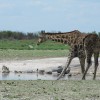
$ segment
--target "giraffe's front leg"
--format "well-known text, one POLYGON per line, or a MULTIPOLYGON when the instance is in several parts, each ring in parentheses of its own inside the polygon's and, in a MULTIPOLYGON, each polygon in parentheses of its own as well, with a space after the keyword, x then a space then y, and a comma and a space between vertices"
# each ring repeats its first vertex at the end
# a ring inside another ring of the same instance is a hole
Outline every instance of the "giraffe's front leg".
POLYGON ((57 80, 59 80, 64 74, 66 70, 69 66, 73 58, 73 56, 71 56, 72 54, 71 52, 68 57, 68 59, 66 65, 66 67, 65 65, 61 73, 58 77, 57 80))
POLYGON ((84 50, 83 49, 80 53, 79 51, 79 59, 81 67, 81 71, 83 75, 85 71, 85 60, 86 58, 84 50))

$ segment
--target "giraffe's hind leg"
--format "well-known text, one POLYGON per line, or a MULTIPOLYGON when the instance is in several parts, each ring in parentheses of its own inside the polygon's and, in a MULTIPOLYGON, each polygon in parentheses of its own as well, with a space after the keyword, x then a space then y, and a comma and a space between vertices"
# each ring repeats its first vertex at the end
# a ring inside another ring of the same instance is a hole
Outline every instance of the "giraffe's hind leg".
POLYGON ((89 52, 89 51, 88 49, 86 53, 87 59, 87 66, 82 78, 84 81, 85 79, 85 75, 86 77, 87 72, 90 67, 92 63, 91 59, 93 52, 89 52))
POLYGON ((98 62, 99 52, 95 52, 94 55, 94 63, 95 61, 94 68, 94 74, 93 79, 97 78, 96 77, 96 75, 98 64, 98 62))

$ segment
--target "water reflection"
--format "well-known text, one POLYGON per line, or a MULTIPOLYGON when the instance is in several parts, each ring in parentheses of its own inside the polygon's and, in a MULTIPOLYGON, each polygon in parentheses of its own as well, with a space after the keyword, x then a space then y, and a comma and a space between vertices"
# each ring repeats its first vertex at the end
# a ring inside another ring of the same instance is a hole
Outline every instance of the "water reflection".
POLYGON ((37 79, 46 80, 56 80, 57 77, 53 77, 53 75, 44 74, 34 73, 4 73, 0 74, 0 80, 39 80, 37 79))
POLYGON ((4 79, 8 77, 9 77, 9 73, 2 73, 2 78, 4 79))
MULTIPOLYGON (((15 73, 9 72, 11 73, 0 73, 0 80, 56 80, 58 76, 58 74, 57 73, 47 74, 32 73, 15 73)), ((74 74, 71 75, 73 76, 70 76, 66 74, 63 78, 60 79, 63 80, 81 80, 82 76, 81 74, 72 75, 74 74)), ((91 74, 90 76, 89 73, 86 77, 87 80, 92 80, 93 75, 91 74)), ((100 75, 97 75, 96 79, 99 80, 100 80, 100 75)))

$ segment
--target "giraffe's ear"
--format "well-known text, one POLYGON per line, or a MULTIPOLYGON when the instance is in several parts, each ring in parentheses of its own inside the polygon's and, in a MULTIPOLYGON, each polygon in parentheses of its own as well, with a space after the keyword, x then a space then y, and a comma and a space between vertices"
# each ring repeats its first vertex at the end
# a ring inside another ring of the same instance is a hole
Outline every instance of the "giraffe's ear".
POLYGON ((39 33, 39 37, 42 37, 44 35, 45 31, 43 30, 42 29, 39 33))
POLYGON ((45 30, 42 30, 41 33, 41 34, 44 38, 45 34, 45 30))

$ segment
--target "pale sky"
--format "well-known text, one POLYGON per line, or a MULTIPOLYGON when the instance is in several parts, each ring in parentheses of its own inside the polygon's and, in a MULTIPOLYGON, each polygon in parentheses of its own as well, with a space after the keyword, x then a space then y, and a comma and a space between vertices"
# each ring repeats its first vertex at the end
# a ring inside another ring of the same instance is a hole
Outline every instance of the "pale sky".
POLYGON ((14 31, 31 32, 35 32, 43 30, 50 31, 60 31, 65 32, 74 30, 78 30, 82 32, 91 32, 93 31, 100 32, 100 0, 0 0, 0 30, 9 30, 14 31))

